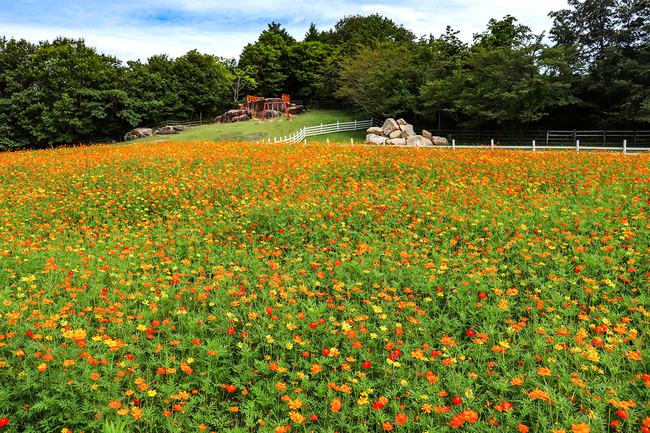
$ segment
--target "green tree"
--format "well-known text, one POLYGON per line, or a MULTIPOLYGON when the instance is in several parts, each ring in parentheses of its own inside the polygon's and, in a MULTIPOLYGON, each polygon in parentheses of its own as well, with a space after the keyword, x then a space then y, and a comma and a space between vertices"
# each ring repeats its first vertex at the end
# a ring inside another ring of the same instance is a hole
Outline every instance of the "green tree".
POLYGON ((256 91, 267 97, 279 97, 282 92, 286 91, 287 84, 286 82, 289 70, 289 50, 296 42, 280 24, 274 22, 269 24, 267 29, 261 33, 256 43, 245 45, 239 60, 239 68, 250 68, 253 74, 252 76, 257 84, 256 91))
POLYGON ((35 102, 35 90, 31 88, 30 71, 31 56, 38 50, 36 46, 24 40, 7 39, 3 37, 0 40, 0 150, 10 150, 29 146, 31 142, 29 119, 25 117, 25 113, 35 102))
POLYGON ((313 98, 318 96, 319 89, 316 83, 323 66, 327 63, 332 56, 334 51, 331 45, 326 44, 319 41, 311 41, 309 42, 300 42, 293 45, 289 48, 288 57, 289 64, 288 73, 288 85, 286 91, 293 95, 294 94, 303 98, 313 98))
POLYGON ((628 128, 648 126, 647 107, 650 103, 650 67, 648 60, 648 38, 650 30, 650 3, 646 0, 568 0, 570 8, 549 13, 554 20, 551 36, 558 47, 574 47, 583 57, 584 68, 578 72, 585 76, 579 88, 579 97, 583 100, 580 116, 588 121, 582 126, 609 128, 628 128))
POLYGON ((172 69, 176 83, 176 90, 183 106, 178 114, 183 119, 191 118, 201 120, 205 117, 209 118, 222 112, 228 107, 230 90, 229 81, 229 72, 224 60, 208 54, 201 54, 196 50, 192 50, 173 61, 172 69))
POLYGON ((413 59, 409 45, 383 42, 373 47, 365 46, 359 46, 354 56, 344 58, 341 62, 336 96, 345 100, 369 114, 378 117, 390 117, 403 116, 412 119, 418 88, 421 83, 422 75, 421 70, 413 59))

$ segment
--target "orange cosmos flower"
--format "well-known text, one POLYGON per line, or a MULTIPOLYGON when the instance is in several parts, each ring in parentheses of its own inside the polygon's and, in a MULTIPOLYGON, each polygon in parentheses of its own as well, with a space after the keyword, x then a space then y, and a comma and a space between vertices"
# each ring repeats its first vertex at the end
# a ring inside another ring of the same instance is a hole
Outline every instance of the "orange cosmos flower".
POLYGON ((401 426, 402 425, 408 420, 408 416, 404 414, 400 413, 395 418, 395 423, 401 426))
POLYGON ((301 406, 302 408, 303 403, 302 401, 298 399, 292 400, 290 399, 288 403, 289 407, 292 409, 299 409, 301 406))
POLYGON ((331 401, 330 406, 330 407, 333 412, 338 412, 341 408, 342 407, 340 399, 336 398, 335 398, 331 401))
POLYGON ((572 425, 571 429, 573 433, 588 433, 591 431, 590 427, 586 424, 582 422, 578 424, 572 425))
POLYGON ((389 431, 393 430, 394 426, 389 422, 385 422, 382 424, 383 430, 388 431, 389 431))
POLYGON ((311 373, 314 374, 314 375, 319 373, 322 372, 322 367, 318 364, 312 364, 311 369, 311 373))
POLYGON ((454 347, 458 344, 452 338, 445 334, 444 333, 440 341, 441 345, 442 344, 448 345, 452 347, 454 347))
POLYGON ((549 396, 549 394, 545 391, 541 390, 538 388, 526 394, 530 397, 535 399, 539 399, 543 400, 547 402, 551 402, 549 396))
POLYGON ((641 352, 637 350, 638 351, 629 351, 625 353, 625 356, 632 360, 639 361, 643 360, 642 359, 641 352))
POLYGON ((460 415, 463 419, 465 421, 471 423, 475 423, 478 419, 478 413, 472 410, 468 409, 465 409, 460 415))
POLYGON ((112 400, 108 405, 110 408, 115 409, 119 409, 122 405, 119 401, 115 400, 112 400))
POLYGON ((529 432, 529 428, 527 426, 520 423, 517 427, 518 429, 521 433, 525 433, 529 432))

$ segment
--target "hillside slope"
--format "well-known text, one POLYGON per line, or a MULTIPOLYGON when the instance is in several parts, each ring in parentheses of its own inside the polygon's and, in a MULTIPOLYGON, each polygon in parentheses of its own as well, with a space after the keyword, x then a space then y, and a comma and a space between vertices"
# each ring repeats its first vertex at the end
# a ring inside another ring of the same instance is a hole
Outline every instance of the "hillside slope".
MULTIPOLYGON (((146 141, 188 140, 200 140, 217 141, 222 140, 245 141, 259 141, 287 136, 306 126, 310 126, 340 122, 347 122, 355 120, 366 120, 366 117, 354 115, 344 111, 330 110, 317 110, 294 116, 289 120, 285 117, 273 119, 268 119, 263 122, 256 120, 224 124, 214 124, 198 126, 192 129, 184 131, 176 135, 165 135, 150 137, 130 141, 126 143, 134 143, 146 141)), ((365 131, 354 131, 327 135, 327 136, 311 138, 324 140, 328 138, 333 141, 349 141, 352 137, 355 141, 362 140, 365 136, 365 131)))

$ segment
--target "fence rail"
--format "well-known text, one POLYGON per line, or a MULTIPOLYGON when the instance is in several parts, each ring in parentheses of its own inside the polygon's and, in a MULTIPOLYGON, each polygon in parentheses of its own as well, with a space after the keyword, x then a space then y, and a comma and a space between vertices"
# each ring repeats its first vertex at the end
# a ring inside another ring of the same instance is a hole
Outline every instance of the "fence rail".
POLYGON ((358 121, 360 120, 356 120, 349 122, 339 122, 331 124, 322 124, 303 128, 288 136, 278 138, 277 137, 263 141, 263 142, 274 143, 298 143, 302 141, 307 137, 338 132, 352 131, 366 129, 373 125, 373 119, 358 121))
POLYGON ((202 125, 209 122, 203 120, 189 121, 170 120, 166 120, 157 123, 157 124, 147 127, 155 130, 160 129, 167 126, 184 126, 191 127, 195 126, 202 125))
POLYGON ((574 147, 578 141, 582 146, 595 147, 602 149, 609 147, 620 148, 625 139, 629 148, 645 148, 650 147, 650 131, 618 130, 550 130, 518 131, 478 130, 429 130, 435 135, 445 137, 450 141, 454 139, 459 143, 479 145, 486 145, 493 140, 501 147, 525 146, 530 147, 533 140, 540 146, 559 146, 574 147))
MULTIPOLYGON (((451 144, 434 146, 435 148, 466 149, 472 148, 479 149, 526 149, 534 151, 555 150, 590 150, 621 151, 625 153, 645 151, 650 151, 650 131, 534 131, 526 134, 520 133, 510 133, 501 131, 433 131, 434 135, 444 136, 444 132, 451 144), (639 144, 648 145, 640 148, 639 144), (498 138, 487 138, 491 135, 498 138), (632 144, 628 141, 631 136, 632 144), (528 138, 532 138, 525 143, 528 138)), ((381 126, 381 121, 373 118, 364 121, 341 122, 305 127, 288 136, 264 140, 263 143, 298 143, 306 139, 306 137, 332 133, 366 129, 372 126, 381 126)))

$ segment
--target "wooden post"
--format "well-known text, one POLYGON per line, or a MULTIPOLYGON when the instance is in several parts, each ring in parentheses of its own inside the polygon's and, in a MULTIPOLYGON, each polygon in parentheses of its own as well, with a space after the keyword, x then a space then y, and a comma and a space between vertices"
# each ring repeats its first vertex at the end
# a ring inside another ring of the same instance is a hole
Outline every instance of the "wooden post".
POLYGON ((535 152, 536 150, 536 144, 535 140, 532 140, 532 151, 535 152))
POLYGON ((455 150, 455 139, 452 139, 452 150, 455 150))
POLYGON ((576 149, 579 154, 580 148, 580 141, 578 140, 576 140, 576 149))
POLYGON ((626 154, 627 146, 627 141, 625 138, 623 141, 623 154, 626 154))

